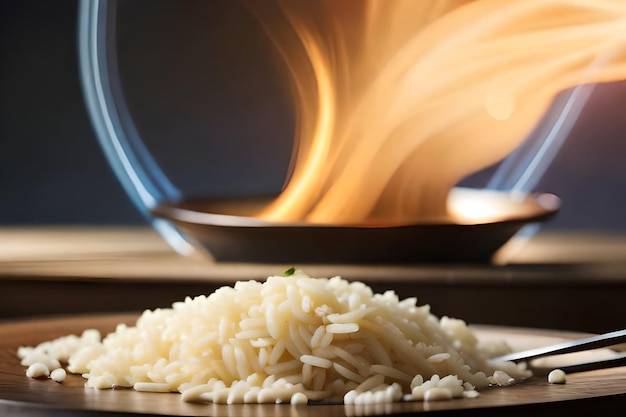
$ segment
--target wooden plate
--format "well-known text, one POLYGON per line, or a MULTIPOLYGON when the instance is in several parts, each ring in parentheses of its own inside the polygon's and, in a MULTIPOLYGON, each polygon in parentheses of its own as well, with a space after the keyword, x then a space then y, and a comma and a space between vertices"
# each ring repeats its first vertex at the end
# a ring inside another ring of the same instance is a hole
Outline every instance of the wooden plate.
MULTIPOLYGON (((220 405, 183 403, 177 393, 141 393, 126 389, 96 390, 83 387, 84 378, 72 374, 61 384, 48 380, 34 380, 25 376, 25 367, 21 366, 16 355, 17 347, 24 345, 32 345, 68 334, 80 334, 85 328, 96 328, 105 333, 112 331, 118 323, 134 324, 138 315, 103 315, 96 316, 48 318, 0 324, 0 415, 5 416, 99 416, 103 414, 117 416, 144 415, 167 416, 280 416, 299 417, 320 416, 331 417, 340 416, 409 415, 419 412, 428 412, 432 415, 479 416, 501 415, 505 412, 510 416, 534 414, 554 416, 556 412, 607 412, 626 406, 626 368, 616 368, 568 375, 568 382, 563 385, 548 384, 545 375, 538 375, 516 386, 483 390, 478 398, 425 403, 420 402, 398 403, 376 406, 313 405, 296 407, 288 405, 220 405)), ((576 333, 489 326, 475 326, 475 330, 481 339, 505 339, 516 348, 522 349, 556 343, 569 338, 584 336, 576 333)), ((614 354, 608 349, 586 352, 587 359, 614 354)))

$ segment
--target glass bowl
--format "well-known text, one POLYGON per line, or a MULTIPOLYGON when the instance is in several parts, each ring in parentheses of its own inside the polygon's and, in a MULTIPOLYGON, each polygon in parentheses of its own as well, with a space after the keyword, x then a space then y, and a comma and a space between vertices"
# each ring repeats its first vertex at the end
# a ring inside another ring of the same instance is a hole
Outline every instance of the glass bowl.
MULTIPOLYGON (((294 88, 299 87, 298 56, 277 60, 294 39, 303 44, 306 37, 298 29, 269 25, 266 19, 282 11, 283 21, 302 21, 318 28, 306 33, 323 36, 338 29, 331 24, 343 21, 359 2, 347 2, 345 8, 337 7, 338 17, 304 13, 313 2, 156 1, 80 0, 79 51, 84 98, 100 145, 126 192, 153 227, 178 252, 185 255, 205 254, 220 262, 325 263, 394 263, 489 262, 496 251, 525 226, 546 220, 558 212, 561 203, 556 196, 533 189, 571 129, 595 83, 622 76, 609 71, 617 56, 601 51, 578 65, 570 88, 563 88, 545 107, 537 106, 535 124, 518 133, 524 139, 495 163, 481 167, 478 184, 468 177, 449 188, 448 206, 453 215, 394 222, 351 221, 336 222, 265 218, 258 215, 271 206, 286 188, 295 172, 292 163, 302 144, 294 141, 295 133, 308 128, 301 112, 308 107, 305 99, 294 109, 294 88), (293 3, 295 12, 285 11, 293 3)), ((480 101, 497 127, 516 112, 514 98, 486 93, 480 101)), ((449 145, 448 153, 462 159, 466 150, 449 145)), ((340 101, 347 96, 339 82, 336 92, 340 101)), ((318 71, 317 65, 309 63, 309 71, 318 71)), ((556 47, 566 38, 554 38, 556 47)), ((318 89, 324 84, 319 71, 318 89)), ((452 10, 451 19, 460 14, 452 10)))

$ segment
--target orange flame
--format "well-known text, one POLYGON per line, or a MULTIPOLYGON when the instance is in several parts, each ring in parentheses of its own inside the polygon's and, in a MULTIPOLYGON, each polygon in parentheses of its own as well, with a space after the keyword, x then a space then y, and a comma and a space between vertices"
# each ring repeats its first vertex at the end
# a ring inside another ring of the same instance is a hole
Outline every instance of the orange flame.
POLYGON ((448 193, 464 177, 501 160, 519 145, 540 119, 557 93, 580 84, 626 79, 626 2, 622 0, 477 0, 473 1, 359 0, 330 0, 308 1, 283 0, 273 10, 264 10, 255 2, 251 2, 274 39, 290 71, 298 115, 293 171, 285 188, 273 204, 257 216, 271 221, 302 221, 339 224, 395 224, 439 221, 450 218, 448 193), (613 54, 607 64, 588 70, 596 58, 607 53, 613 54))

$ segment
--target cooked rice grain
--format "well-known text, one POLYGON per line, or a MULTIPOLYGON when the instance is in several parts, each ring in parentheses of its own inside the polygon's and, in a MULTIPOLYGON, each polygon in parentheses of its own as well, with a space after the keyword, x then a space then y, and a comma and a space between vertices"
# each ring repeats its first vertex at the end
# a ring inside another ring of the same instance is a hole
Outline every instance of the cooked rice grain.
POLYGON ((401 400, 434 400, 477 395, 476 390, 492 384, 505 385, 529 377, 531 372, 511 362, 496 364, 487 361, 488 354, 479 347, 477 339, 462 320, 434 316, 427 305, 417 307, 415 297, 400 301, 393 291, 377 294, 364 284, 339 278, 312 278, 298 271, 290 277, 272 276, 263 282, 252 281, 238 282, 232 287, 222 287, 209 296, 189 297, 167 309, 146 310, 132 327, 120 325, 102 340, 96 331, 88 330, 81 337, 69 336, 34 347, 21 347, 17 353, 26 365, 38 360, 67 362, 69 372, 84 374, 89 387, 104 389, 118 386, 133 387, 139 391, 179 391, 184 401, 227 403, 281 403, 303 404, 318 400, 342 400, 347 404, 376 404, 401 400))

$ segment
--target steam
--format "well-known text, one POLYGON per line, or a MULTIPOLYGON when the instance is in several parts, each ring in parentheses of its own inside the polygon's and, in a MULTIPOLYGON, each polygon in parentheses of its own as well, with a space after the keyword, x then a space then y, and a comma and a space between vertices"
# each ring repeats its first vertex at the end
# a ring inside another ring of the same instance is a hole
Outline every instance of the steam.
POLYGON ((468 175, 502 160, 516 149, 532 131, 536 158, 529 161, 522 155, 497 174, 491 185, 527 191, 567 134, 591 90, 574 89, 550 128, 533 130, 558 93, 585 84, 626 79, 626 2, 619 0, 477 0, 473 1, 357 0, 327 0, 309 1, 281 0, 274 4, 250 1, 250 5, 265 25, 289 71, 298 118, 292 175, 276 202, 258 216, 267 220, 343 224, 400 224, 449 220, 448 195, 455 184, 468 175))
POLYGON ((514 196, 522 197, 532 190, 543 175, 567 138, 595 87, 593 84, 585 84, 576 87, 568 93, 565 102, 553 105, 554 111, 548 116, 547 121, 525 140, 500 166, 488 183, 486 188, 508 191, 514 196))

